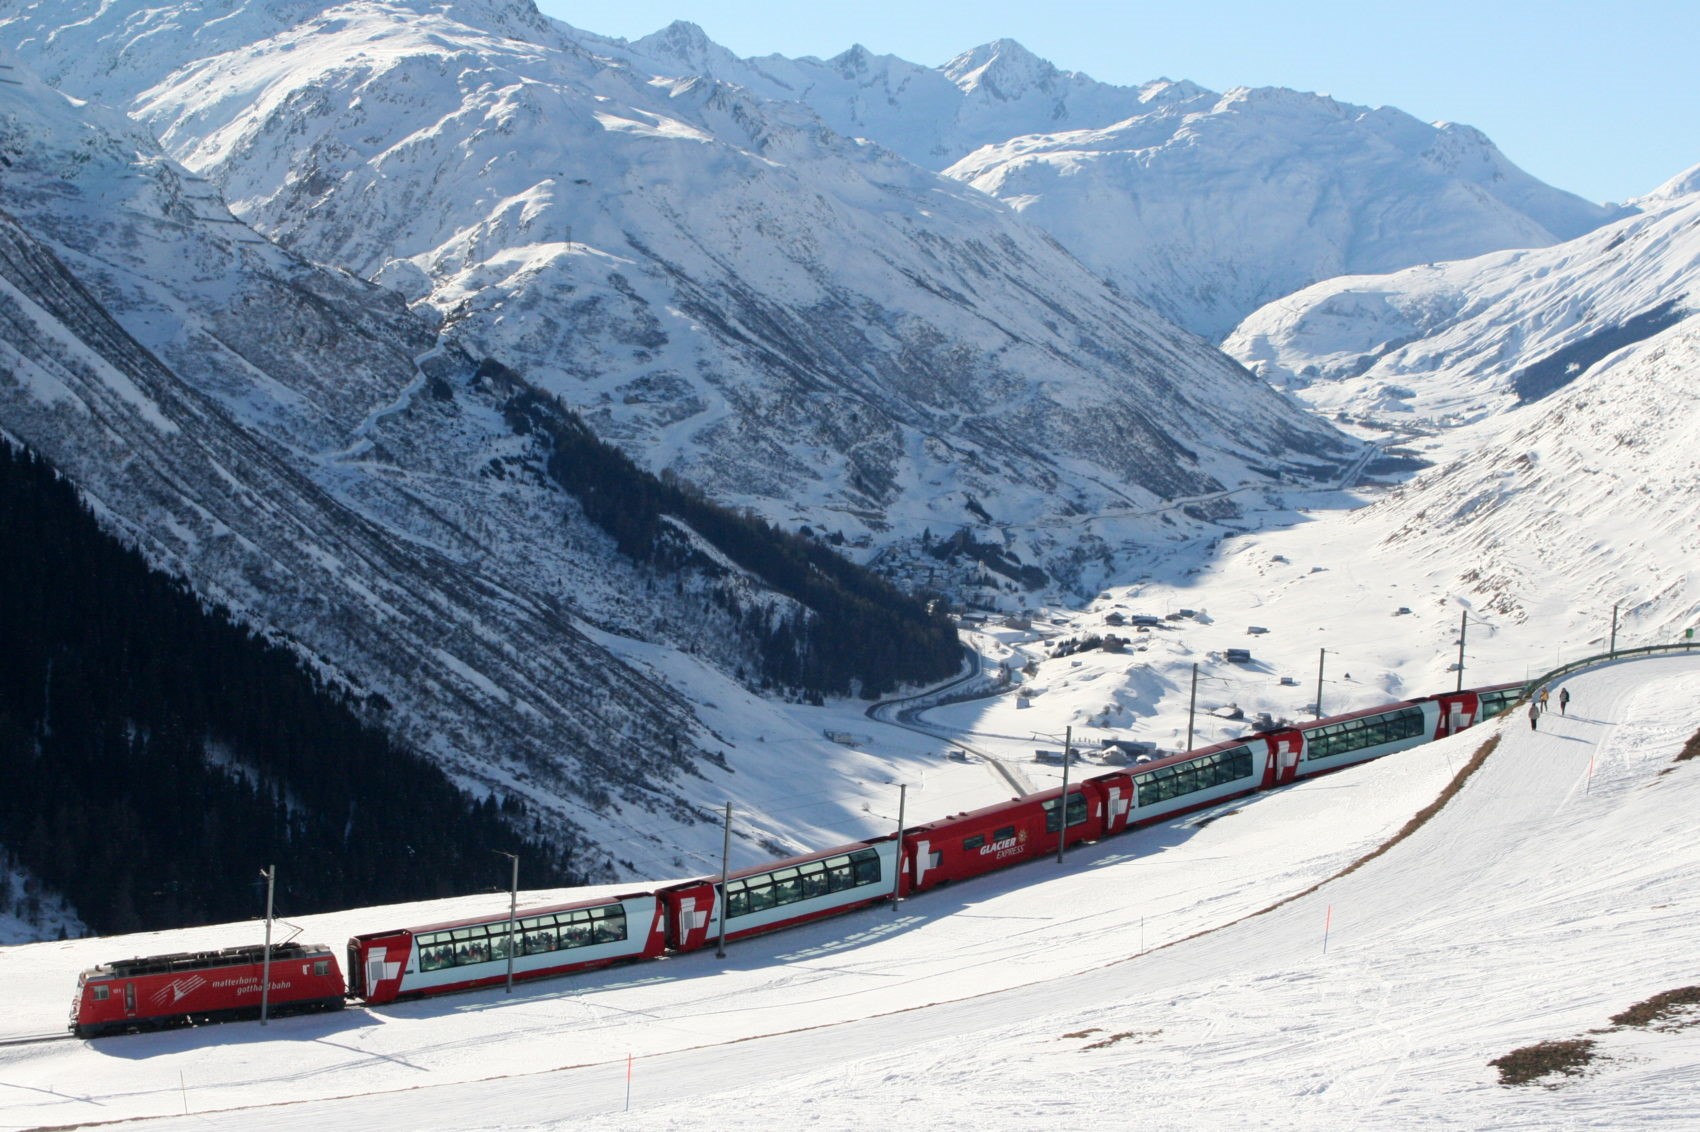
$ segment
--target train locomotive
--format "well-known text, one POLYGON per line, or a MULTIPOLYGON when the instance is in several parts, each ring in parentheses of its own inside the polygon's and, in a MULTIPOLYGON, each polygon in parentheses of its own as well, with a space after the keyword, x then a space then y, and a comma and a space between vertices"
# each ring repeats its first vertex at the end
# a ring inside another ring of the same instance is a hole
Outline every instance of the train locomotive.
POLYGON ((252 945, 209 951, 136 958, 104 964, 80 973, 69 1029, 78 1037, 86 1038, 115 1033, 259 1018, 262 1012, 262 985, 270 978, 265 996, 267 1012, 274 1015, 343 1009, 347 990, 334 952, 323 946, 289 942, 270 947, 269 962, 264 946, 252 945))
MULTIPOLYGON (((272 949, 271 1007, 275 1013, 340 1008, 345 997, 371 1006, 504 983, 507 978, 535 979, 693 951, 715 943, 775 931, 988 873, 1055 851, 1060 837, 1068 844, 1090 841, 1443 738, 1501 713, 1520 696, 1523 684, 1507 684, 1431 696, 1270 730, 1087 777, 1060 787, 908 827, 896 833, 716 876, 671 883, 616 896, 358 935, 348 941, 346 988, 333 953, 322 947, 286 943, 272 949)), ((259 1016, 260 946, 133 960, 96 967, 82 974, 70 1029, 79 1036, 259 1016)))

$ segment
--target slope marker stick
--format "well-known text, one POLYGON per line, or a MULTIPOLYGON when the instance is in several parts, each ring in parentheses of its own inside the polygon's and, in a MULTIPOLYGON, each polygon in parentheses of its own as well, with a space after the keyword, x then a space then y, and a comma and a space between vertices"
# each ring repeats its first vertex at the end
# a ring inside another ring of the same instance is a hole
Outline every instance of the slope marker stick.
POLYGON ((1325 918, 1325 926, 1322 952, 1326 955, 1328 944, 1329 931, 1331 927, 1332 905, 1327 906, 1327 912, 1325 918))

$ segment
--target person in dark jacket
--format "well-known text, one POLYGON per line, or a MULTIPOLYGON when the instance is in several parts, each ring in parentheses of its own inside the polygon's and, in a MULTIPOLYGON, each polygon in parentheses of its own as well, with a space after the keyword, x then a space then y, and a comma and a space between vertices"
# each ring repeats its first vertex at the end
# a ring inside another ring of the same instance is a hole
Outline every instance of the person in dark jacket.
POLYGON ((1559 696, 1559 701, 1561 710, 1561 714, 1567 715, 1567 707, 1570 700, 1571 696, 1567 687, 1561 689, 1559 696))
POLYGON ((1532 730, 1538 730, 1538 720, 1540 713, 1540 707, 1537 701, 1531 701, 1528 708, 1528 714, 1530 725, 1532 730))

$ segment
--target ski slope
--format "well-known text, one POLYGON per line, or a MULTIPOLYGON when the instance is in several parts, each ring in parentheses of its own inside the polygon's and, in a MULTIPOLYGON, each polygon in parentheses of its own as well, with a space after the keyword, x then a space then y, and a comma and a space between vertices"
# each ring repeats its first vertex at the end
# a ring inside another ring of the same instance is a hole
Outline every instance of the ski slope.
MULTIPOLYGON (((1700 1120, 1700 1011, 1668 1030, 1611 1028, 1610 1017, 1659 992, 1699 984, 1700 760, 1672 761, 1700 723, 1700 656, 1619 662, 1571 678, 1571 711, 1532 732, 1520 712, 1439 743, 1127 836, 885 907, 730 947, 597 974, 366 1011, 81 1042, 0 1046, 0 1128, 146 1123, 146 1128, 572 1128, 873 1128, 908 1124, 948 1128, 1223 1127, 1694 1127, 1700 1120), (1599 1043, 1587 1072, 1523 1087, 1502 1086, 1490 1061, 1532 1043, 1587 1037, 1599 1043), (1501 743, 1438 814, 1379 856, 1339 874, 1398 833, 1495 734, 1501 743)), ((0 958, 0 1039, 62 1028, 78 969, 104 959, 258 939, 256 924, 9 948, 0 958)), ((502 907, 494 896, 306 918, 305 937, 339 944, 351 932, 502 907)))

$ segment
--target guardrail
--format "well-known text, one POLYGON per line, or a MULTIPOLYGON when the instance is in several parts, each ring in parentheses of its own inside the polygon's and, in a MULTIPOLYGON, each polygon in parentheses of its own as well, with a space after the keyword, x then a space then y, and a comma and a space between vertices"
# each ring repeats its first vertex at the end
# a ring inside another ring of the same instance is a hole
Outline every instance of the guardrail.
POLYGON ((1618 649, 1609 653, 1598 654, 1567 663, 1545 674, 1530 680, 1525 684, 1518 701, 1526 701, 1539 688, 1572 673, 1601 664, 1650 655, 1690 653, 1700 647, 1700 640, 1689 640, 1681 643, 1618 649))

